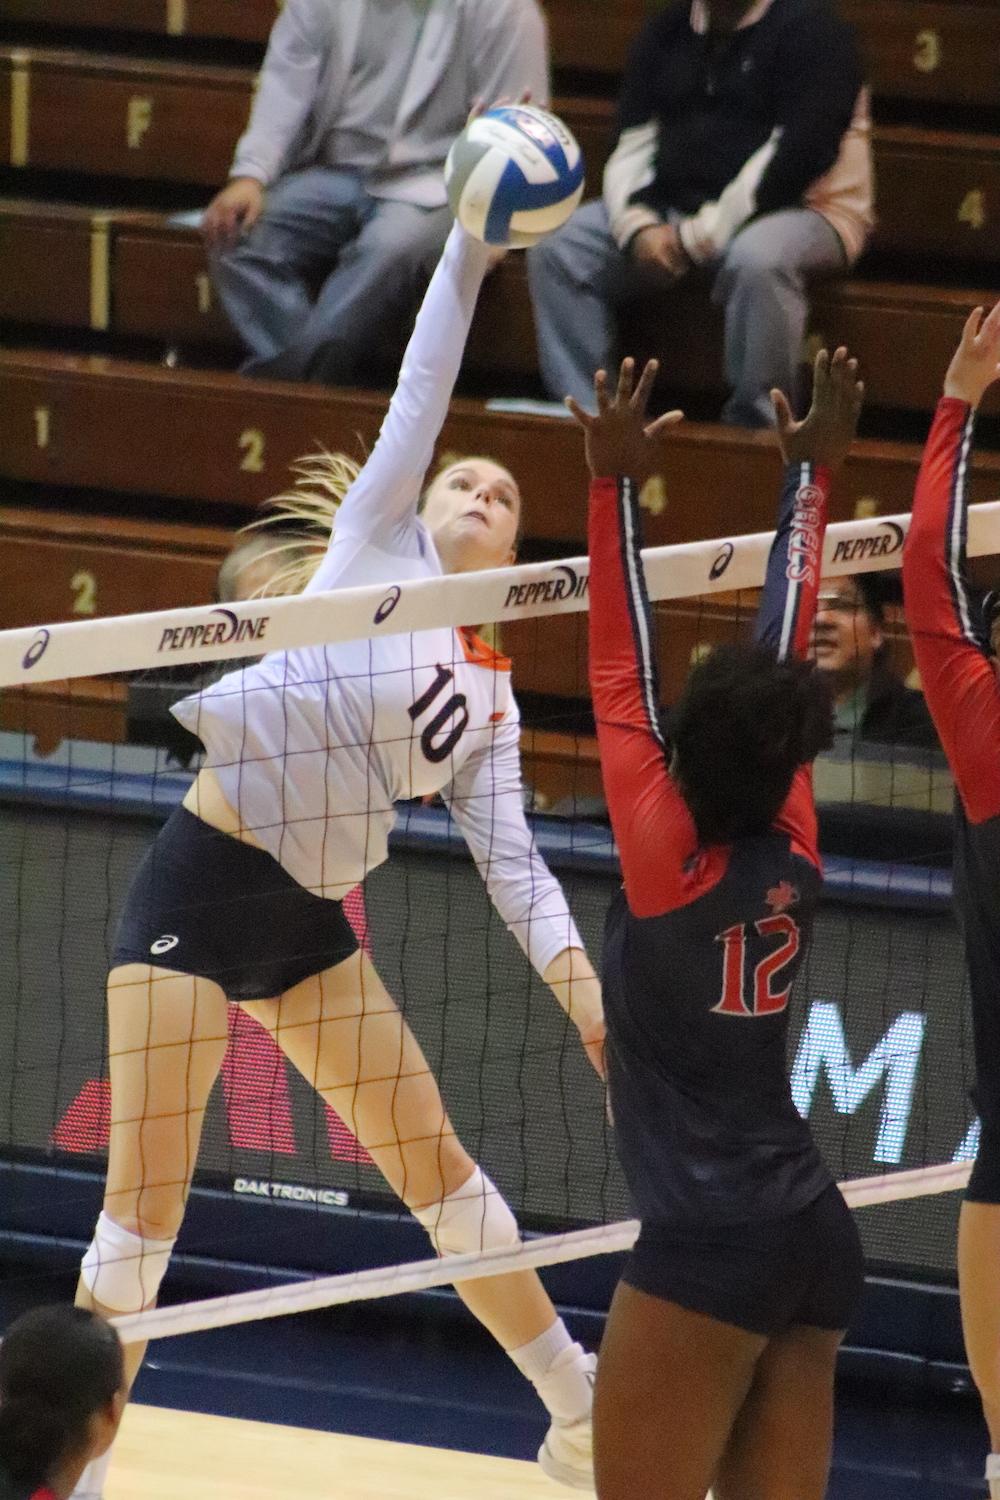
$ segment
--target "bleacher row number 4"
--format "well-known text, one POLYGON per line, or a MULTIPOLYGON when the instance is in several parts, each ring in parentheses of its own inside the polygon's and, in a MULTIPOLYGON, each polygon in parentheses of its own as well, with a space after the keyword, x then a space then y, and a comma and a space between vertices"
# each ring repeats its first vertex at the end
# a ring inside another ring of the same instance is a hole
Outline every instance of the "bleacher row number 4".
POLYGON ((925 74, 929 74, 937 70, 942 60, 942 46, 940 34, 932 29, 923 29, 916 34, 913 58, 913 65, 916 71, 925 74))
POLYGON ((142 148, 145 137, 153 123, 154 102, 151 97, 134 96, 128 100, 126 112, 126 139, 128 150, 138 150, 142 148))

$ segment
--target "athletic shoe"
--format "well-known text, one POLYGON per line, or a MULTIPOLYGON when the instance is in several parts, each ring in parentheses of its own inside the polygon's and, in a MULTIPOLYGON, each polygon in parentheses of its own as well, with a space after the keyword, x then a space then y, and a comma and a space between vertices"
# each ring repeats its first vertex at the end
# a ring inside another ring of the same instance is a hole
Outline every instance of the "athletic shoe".
MULTIPOLYGON (((539 1465, 547 1476, 563 1486, 593 1493, 595 1486, 593 1468, 592 1435, 592 1422, 589 1416, 575 1421, 553 1420, 538 1454, 539 1465)), ((589 1354, 584 1357, 586 1372, 592 1385, 597 1365, 597 1355, 589 1354)))

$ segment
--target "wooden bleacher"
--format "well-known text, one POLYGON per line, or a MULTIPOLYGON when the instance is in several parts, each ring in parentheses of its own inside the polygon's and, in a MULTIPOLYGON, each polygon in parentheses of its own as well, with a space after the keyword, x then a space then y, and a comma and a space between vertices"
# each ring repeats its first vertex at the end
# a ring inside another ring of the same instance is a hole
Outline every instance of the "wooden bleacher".
MULTIPOLYGON (((368 393, 247 380, 237 375, 203 371, 174 371, 140 363, 31 350, 0 350, 0 445, 6 474, 14 480, 43 485, 164 497, 164 516, 170 516, 169 500, 195 500, 250 509, 286 483, 290 462, 321 444, 355 453, 372 441, 385 410, 386 397, 368 393)), ((672 434, 661 502, 654 499, 646 530, 650 546, 771 528, 779 468, 771 435, 690 422, 672 434)), ((580 440, 572 422, 486 411, 478 401, 455 400, 441 438, 441 451, 488 451, 519 475, 525 495, 527 534, 537 541, 577 545, 583 535, 587 481, 580 440)), ((909 508, 920 452, 913 444, 859 441, 833 500, 832 518, 894 513, 909 508)), ((1000 453, 978 452, 971 477, 975 499, 993 498, 1000 487, 1000 453)))
MULTIPOLYGON (((199 236, 163 211, 189 189, 189 207, 201 207, 224 179, 250 105, 254 64, 275 15, 275 0, 3 0, 0 44, 0 156, 8 196, 0 200, 0 319, 21 329, 0 353, 0 476, 59 504, 57 511, 23 504, 0 511, 0 625, 175 605, 208 600, 229 531, 209 524, 221 505, 245 514, 287 482, 289 461, 321 443, 355 452, 373 439, 386 404, 382 394, 246 382, 227 370, 164 370, 150 357, 169 346, 230 366, 236 357, 232 334, 214 299, 199 236), (88 206, 69 201, 60 174, 86 180, 88 206), (72 354, 59 345, 87 338, 100 355, 72 354), (211 60, 216 38, 242 67, 211 60), (91 513, 101 492, 115 495, 115 511, 91 513), (130 495, 142 497, 144 516, 120 514, 130 495), (108 33, 119 35, 117 55, 100 52, 108 33), (182 522, 200 502, 205 525, 182 522)), ((882 439, 859 442, 833 502, 836 518, 908 509, 920 450, 893 438, 893 412, 928 412, 967 308, 989 298, 1000 195, 1000 7, 977 0, 840 0, 864 38, 878 103, 893 100, 892 118, 875 129, 880 204, 874 258, 849 280, 816 288, 813 335, 851 344, 863 361, 872 406, 886 413, 882 439)), ((693 422, 676 433, 663 483, 648 493, 647 540, 655 544, 771 527, 778 465, 770 438, 693 422)), ((491 452, 519 473, 526 493, 528 538, 559 553, 580 548, 586 480, 578 436, 568 423, 485 411, 480 401, 458 399, 442 436, 442 450, 491 452)), ((586 150, 589 192, 597 191, 612 126, 612 99, 628 45, 648 14, 645 0, 546 0, 560 106, 586 150)), ((512 257, 485 289, 467 364, 480 380, 531 383, 535 375, 533 328, 522 259, 512 257)), ((519 689, 563 697, 584 696, 586 663, 581 620, 562 618, 509 631, 519 689)), ((662 323, 678 393, 719 394, 718 317, 685 288, 665 302, 662 323)), ((734 606, 671 605, 661 652, 665 692, 676 693, 693 652, 733 630, 734 606)), ((104 685, 91 700, 83 689, 55 687, 23 700, 50 736, 61 712, 123 734, 124 702, 104 685)), ((531 751, 537 785, 555 787, 571 774, 596 787, 592 747, 570 768, 565 743, 540 729, 531 751)), ((971 477, 975 499, 994 498, 1000 485, 1000 454, 982 451, 971 477)), ((8 723, 17 702, 5 694, 0 709, 8 723)))
MULTIPOLYGON (((1000 12, 985 0, 840 0, 840 10, 859 32, 871 70, 876 95, 887 99, 988 106, 1000 105, 1000 85, 995 61, 1000 54, 1000 12)), ((36 27, 43 36, 46 28, 77 29, 83 34, 115 30, 157 37, 211 38, 264 46, 275 15, 275 0, 4 0, 4 18, 36 27)), ((613 92, 631 40, 649 14, 645 0, 544 0, 556 72, 577 72, 605 79, 613 92)))

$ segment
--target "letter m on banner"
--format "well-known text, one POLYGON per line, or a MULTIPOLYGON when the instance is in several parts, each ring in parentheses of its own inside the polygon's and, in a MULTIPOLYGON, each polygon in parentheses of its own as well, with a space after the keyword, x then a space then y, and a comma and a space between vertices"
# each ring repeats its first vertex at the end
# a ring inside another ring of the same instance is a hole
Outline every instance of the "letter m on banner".
POLYGON ((898 1164, 902 1156, 911 1110, 914 1085, 924 1038, 926 1017, 919 1013, 902 1012, 859 1067, 855 1068, 846 1039, 840 1008, 835 1003, 812 1003, 791 1073, 792 1098, 802 1117, 809 1117, 820 1073, 824 1072, 835 1110, 842 1115, 853 1115, 875 1089, 882 1085, 878 1136, 873 1153, 874 1162, 898 1164))

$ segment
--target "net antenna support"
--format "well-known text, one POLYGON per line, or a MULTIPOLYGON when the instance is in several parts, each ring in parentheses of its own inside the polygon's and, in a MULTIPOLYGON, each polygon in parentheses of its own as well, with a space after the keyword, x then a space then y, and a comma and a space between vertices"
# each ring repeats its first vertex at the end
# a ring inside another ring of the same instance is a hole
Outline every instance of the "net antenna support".
MULTIPOLYGON (((337 1275, 155 1309, 111 1319, 124 1343, 176 1336, 356 1302, 422 1291, 464 1281, 553 1265, 597 1255, 629 1251, 639 1234, 639 1220, 628 1220, 613 1224, 534 1238, 518 1246, 337 1275)), ((971 1173, 972 1162, 959 1161, 847 1181, 839 1185, 849 1206, 856 1209, 964 1189, 971 1173)))
MULTIPOLYGON (((584 611, 587 606, 589 560, 585 557, 471 573, 341 589, 333 592, 254 601, 233 606, 207 606, 0 631, 0 687, 250 657, 274 651, 418 631, 433 626, 505 621, 584 611)), ((763 583, 773 532, 646 549, 642 554, 649 597, 653 601, 759 588, 763 583)), ((821 570, 826 577, 899 568, 910 516, 901 515, 832 524, 827 530, 821 570)), ((1000 505, 999 501, 969 507, 968 556, 1000 554, 1000 505)))

